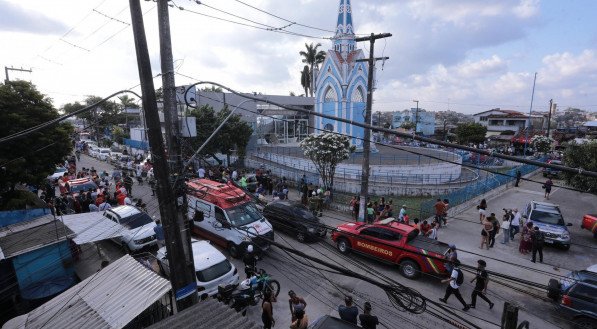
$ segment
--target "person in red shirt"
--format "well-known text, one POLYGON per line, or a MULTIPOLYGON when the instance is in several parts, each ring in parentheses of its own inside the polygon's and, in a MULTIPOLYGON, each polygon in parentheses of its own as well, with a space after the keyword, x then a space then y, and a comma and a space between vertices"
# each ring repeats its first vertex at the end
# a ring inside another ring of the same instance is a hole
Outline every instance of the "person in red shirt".
POLYGON ((435 213, 436 221, 441 224, 442 221, 446 211, 446 207, 444 202, 439 198, 438 198, 434 206, 435 210, 435 213))
POLYGON ((116 198, 118 205, 125 205, 126 194, 124 193, 118 193, 116 197, 116 198))
POLYGON ((420 231, 422 235, 426 235, 429 230, 431 229, 431 226, 425 219, 422 224, 420 226, 420 231))

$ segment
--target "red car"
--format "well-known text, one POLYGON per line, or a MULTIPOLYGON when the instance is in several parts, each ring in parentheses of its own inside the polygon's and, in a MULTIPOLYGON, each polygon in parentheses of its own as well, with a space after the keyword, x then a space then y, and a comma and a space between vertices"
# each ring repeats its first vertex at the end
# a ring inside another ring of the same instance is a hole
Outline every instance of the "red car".
POLYGON ((597 238, 597 214, 585 214, 582 220, 581 227, 582 228, 588 230, 592 232, 594 237, 597 238))
POLYGON ((444 276, 448 274, 444 264, 440 259, 444 259, 449 249, 448 244, 419 235, 418 229, 392 220, 383 220, 373 224, 357 223, 351 223, 340 225, 332 234, 332 240, 336 242, 339 251, 346 254, 354 251, 387 263, 397 264, 403 276, 410 279, 416 279, 423 273, 428 273, 434 276, 444 276), (423 255, 433 256, 428 257, 423 255))

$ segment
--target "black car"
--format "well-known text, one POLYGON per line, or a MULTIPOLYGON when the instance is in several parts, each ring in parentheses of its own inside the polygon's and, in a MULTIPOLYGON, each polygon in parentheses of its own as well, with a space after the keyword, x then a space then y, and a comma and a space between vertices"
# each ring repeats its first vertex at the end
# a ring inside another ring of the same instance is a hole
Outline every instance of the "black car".
POLYGON ((297 240, 303 242, 309 239, 314 239, 326 236, 327 230, 320 224, 320 220, 309 211, 307 207, 298 202, 282 201, 278 201, 266 205, 263 210, 263 214, 275 228, 295 234, 297 240))
POLYGON ((574 271, 570 273, 564 278, 559 281, 551 278, 548 285, 548 297, 558 302, 558 313, 562 316, 570 320, 574 323, 573 328, 597 328, 597 274, 595 271, 595 265, 586 270, 574 271))

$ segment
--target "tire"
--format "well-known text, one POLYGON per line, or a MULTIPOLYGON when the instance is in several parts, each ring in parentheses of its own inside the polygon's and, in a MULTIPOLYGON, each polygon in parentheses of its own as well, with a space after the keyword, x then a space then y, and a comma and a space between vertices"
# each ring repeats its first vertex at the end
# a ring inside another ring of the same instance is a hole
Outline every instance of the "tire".
POLYGON ((306 240, 306 234, 304 232, 300 231, 298 231, 296 237, 296 239, 300 242, 305 242, 306 240))
POLYGON ((417 279, 420 275, 421 274, 419 265, 415 262, 411 260, 404 260, 399 264, 400 272, 405 278, 412 279, 417 279))
POLYGON ((571 245, 562 245, 561 248, 566 251, 570 249, 571 245))
POLYGON ((555 279, 550 279, 548 283, 547 291, 547 295, 551 300, 556 301, 559 299, 561 290, 560 283, 555 279))
POLYGON ((238 246, 232 242, 229 242, 227 248, 228 251, 231 256, 232 257, 237 259, 240 258, 241 255, 239 246, 238 246))
POLYGON ((340 238, 337 243, 337 247, 340 252, 344 254, 349 254, 351 249, 350 242, 345 238, 340 238))
POLYGON ((574 324, 573 328, 578 329, 592 329, 597 327, 597 321, 593 319, 585 317, 581 317, 574 320, 574 324))
POLYGON ((280 283, 276 280, 270 280, 267 284, 264 290, 268 290, 272 292, 273 292, 274 297, 277 297, 280 292, 280 283))
POLYGON ((131 254, 131 251, 127 244, 123 242, 122 245, 122 247, 125 252, 125 253, 130 254, 131 254))

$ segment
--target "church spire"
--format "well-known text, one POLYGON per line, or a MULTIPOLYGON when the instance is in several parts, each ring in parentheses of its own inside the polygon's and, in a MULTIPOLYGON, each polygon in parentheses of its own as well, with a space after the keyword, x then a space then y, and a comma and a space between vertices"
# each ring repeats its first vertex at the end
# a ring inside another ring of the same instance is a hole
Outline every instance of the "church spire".
POLYGON ((338 15, 336 31, 336 37, 340 37, 344 34, 354 35, 352 19, 352 12, 351 7, 350 0, 340 0, 339 10, 338 15))
POLYGON ((346 60, 348 53, 354 50, 356 45, 354 32, 353 27, 352 13, 350 0, 340 0, 335 36, 333 37, 334 43, 334 50, 341 53, 342 57, 346 60))

